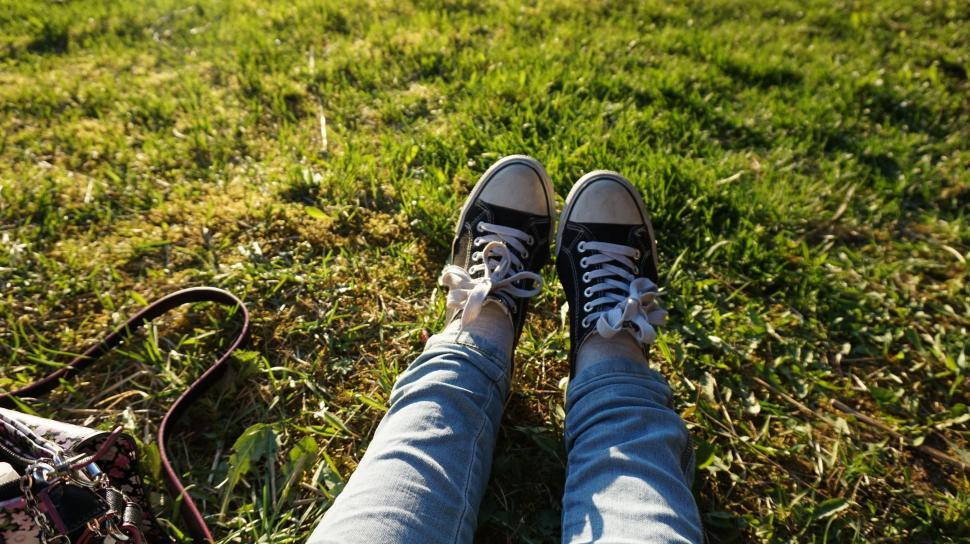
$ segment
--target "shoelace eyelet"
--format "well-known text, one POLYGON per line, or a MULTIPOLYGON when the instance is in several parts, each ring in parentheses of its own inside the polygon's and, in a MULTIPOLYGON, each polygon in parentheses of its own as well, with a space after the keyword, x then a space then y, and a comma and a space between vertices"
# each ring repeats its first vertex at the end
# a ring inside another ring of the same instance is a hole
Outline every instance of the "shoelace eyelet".
POLYGON ((586 248, 586 245, 584 241, 580 241, 577 245, 577 248, 579 252, 585 252, 586 248))
POLYGON ((584 290, 584 296, 588 297, 587 298, 592 296, 594 294, 591 292, 591 288, 588 288, 584 290))
POLYGON ((589 303, 585 303, 587 304, 584 304, 583 309, 585 312, 589 312, 593 310, 592 309, 589 303))
POLYGON ((636 250, 635 255, 635 260, 639 260, 641 257, 641 252, 638 250, 636 250))
POLYGON ((580 263, 580 267, 583 269, 587 268, 588 261, 585 257, 581 259, 580 263))
POLYGON ((481 296, 481 287, 489 287, 486 297, 498 298, 514 312, 520 311, 518 304, 511 299, 517 297, 526 299, 540 294, 543 278, 538 273, 530 271, 518 256, 528 260, 531 251, 522 246, 536 244, 535 237, 507 225, 493 225, 484 220, 471 227, 472 232, 488 233, 488 235, 472 235, 473 245, 467 249, 468 267, 453 263, 446 266, 438 282, 449 289, 448 310, 463 310, 462 322, 466 323, 479 314, 485 301, 481 296), (513 275, 519 276, 510 283, 513 275), (484 257, 487 249, 489 258, 484 257))
POLYGON ((589 325, 588 321, 585 317, 581 322, 581 326, 584 328, 588 327, 589 325))
POLYGON ((584 273, 582 277, 582 281, 587 284, 590 280, 589 275, 589 273, 584 273))

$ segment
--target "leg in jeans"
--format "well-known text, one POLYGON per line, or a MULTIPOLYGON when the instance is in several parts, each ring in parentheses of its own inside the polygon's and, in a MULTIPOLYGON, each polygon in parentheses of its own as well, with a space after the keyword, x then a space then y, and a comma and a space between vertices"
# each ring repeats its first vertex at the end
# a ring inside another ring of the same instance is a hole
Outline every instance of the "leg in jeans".
POLYGON ((693 450, 686 427, 677 413, 670 408, 671 394, 665 379, 638 360, 608 359, 580 371, 570 383, 567 394, 566 445, 568 454, 566 487, 563 504, 563 542, 642 543, 701 543, 703 538, 700 520, 690 486, 693 467, 693 450))
POLYGON ((355 473, 311 536, 309 544, 386 543, 472 543, 477 515, 487 482, 497 433, 510 381, 511 354, 525 318, 529 298, 539 293, 542 279, 538 272, 548 259, 554 201, 550 180, 541 165, 527 156, 504 157, 485 172, 462 207, 450 260, 439 280, 448 288, 446 330, 429 340, 424 353, 397 379, 388 410, 355 473))
POLYGON ((630 182, 615 172, 595 171, 578 180, 567 198, 556 235, 557 269, 570 309, 570 357, 571 381, 568 388, 566 425, 567 473, 563 504, 563 543, 661 543, 702 542, 703 536, 697 508, 690 489, 693 452, 687 429, 671 405, 671 391, 662 376, 648 369, 646 348, 656 337, 654 326, 662 323, 666 313, 659 307, 658 270, 652 227, 641 196, 630 182))
POLYGON ((396 382, 387 412, 356 471, 314 532, 308 543, 464 543, 473 541, 477 513, 488 479, 494 446, 509 385, 509 353, 479 336, 467 332, 447 331, 430 339, 425 350, 396 382))

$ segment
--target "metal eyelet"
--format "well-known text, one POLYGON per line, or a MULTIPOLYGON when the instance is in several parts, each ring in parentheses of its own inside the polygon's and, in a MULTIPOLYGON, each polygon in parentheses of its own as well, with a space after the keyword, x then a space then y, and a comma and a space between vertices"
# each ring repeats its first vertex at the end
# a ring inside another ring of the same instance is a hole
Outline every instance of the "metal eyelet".
POLYGON ((584 273, 582 277, 582 281, 586 283, 590 282, 589 273, 584 273))
POLYGON ((581 322, 581 326, 584 328, 588 327, 589 325, 588 321, 584 318, 581 322))
POLYGON ((473 261, 480 260, 482 257, 482 252, 475 252, 473 253, 472 253, 471 257, 473 261))
POLYGON ((592 308, 591 308, 589 303, 585 304, 584 304, 583 308, 585 312, 589 312, 592 311, 592 308))
POLYGON ((479 232, 485 232, 483 225, 483 223, 478 223, 476 227, 476 230, 479 232))
POLYGON ((526 243, 528 246, 532 246, 534 243, 534 239, 531 235, 527 237, 526 243))
POLYGON ((641 256, 641 252, 638 250, 636 250, 635 255, 635 259, 638 260, 639 260, 641 256))
POLYGON ((580 241, 577 245, 577 248, 579 252, 585 252, 586 248, 586 245, 584 241, 580 241))
POLYGON ((477 237, 473 241, 473 245, 480 245, 484 242, 483 241, 482 239, 477 237))
POLYGON ((584 296, 589 297, 593 296, 590 288, 588 288, 584 290, 584 296))
POLYGON ((587 268, 588 261, 585 257, 580 261, 580 265, 583 269, 587 268))

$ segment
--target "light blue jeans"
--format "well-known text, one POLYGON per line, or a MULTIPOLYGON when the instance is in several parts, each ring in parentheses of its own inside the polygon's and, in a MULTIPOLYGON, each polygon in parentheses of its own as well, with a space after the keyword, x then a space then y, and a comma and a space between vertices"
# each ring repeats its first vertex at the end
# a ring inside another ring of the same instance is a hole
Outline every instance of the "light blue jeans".
MULTIPOLYGON (((356 471, 311 536, 307 544, 386 543, 473 543, 479 507, 486 488, 504 402, 510 387, 510 356, 481 337, 464 332, 438 334, 429 340, 425 350, 399 378, 391 396, 389 408, 356 471)), ((655 543, 703 542, 700 517, 690 489, 693 466, 693 447, 683 421, 671 407, 671 394, 665 378, 635 361, 607 360, 586 369, 573 378, 568 389, 565 439, 568 456, 562 519, 562 542, 655 543)))

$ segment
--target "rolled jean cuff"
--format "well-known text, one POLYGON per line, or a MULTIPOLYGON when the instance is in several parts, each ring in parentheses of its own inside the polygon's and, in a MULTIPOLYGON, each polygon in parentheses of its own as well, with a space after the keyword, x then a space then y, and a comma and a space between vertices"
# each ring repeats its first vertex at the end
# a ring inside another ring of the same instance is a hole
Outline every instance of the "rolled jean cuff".
POLYGON ((596 388, 612 383, 637 382, 644 384, 655 392, 660 393, 665 400, 664 404, 670 407, 672 396, 667 379, 659 372, 649 368, 642 362, 616 358, 606 360, 588 367, 579 372, 570 382, 568 387, 566 412, 571 406, 577 400, 596 388))
POLYGON ((498 385, 503 392, 507 392, 510 380, 511 354, 484 336, 468 331, 462 330, 458 331, 447 331, 431 336, 425 346, 424 353, 428 354, 438 350, 444 350, 456 348, 467 351, 467 360, 498 385))

